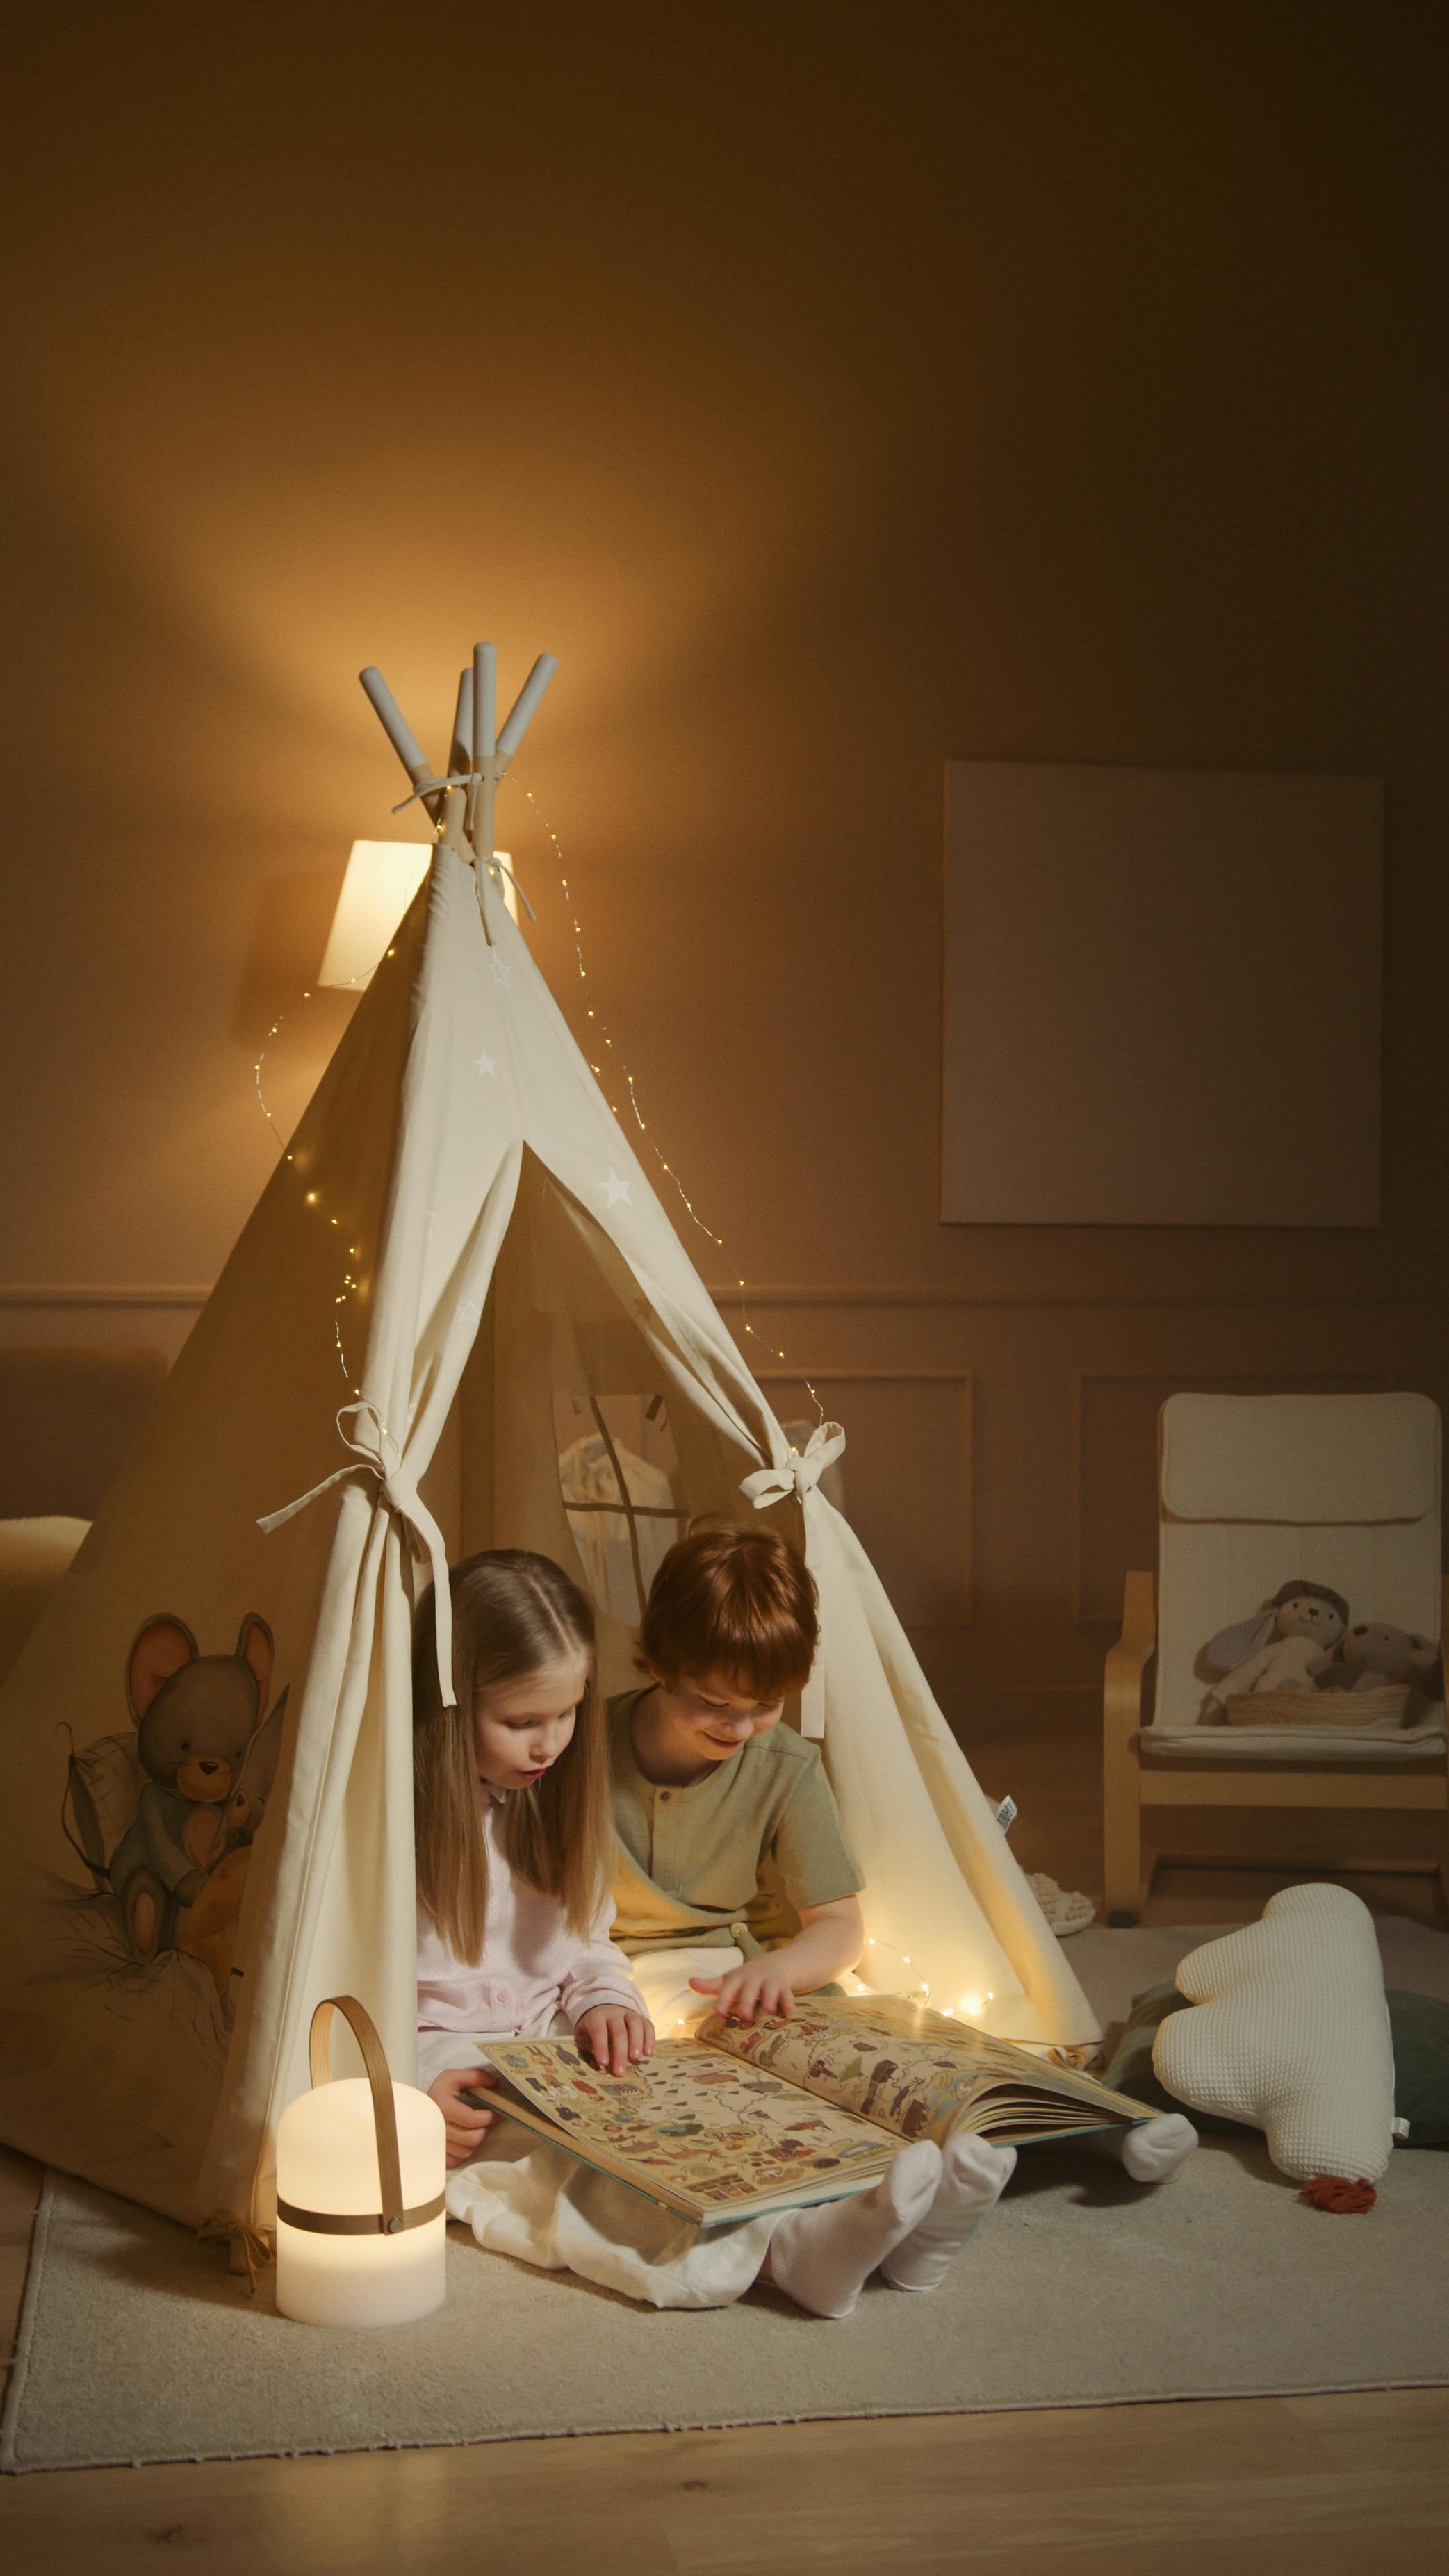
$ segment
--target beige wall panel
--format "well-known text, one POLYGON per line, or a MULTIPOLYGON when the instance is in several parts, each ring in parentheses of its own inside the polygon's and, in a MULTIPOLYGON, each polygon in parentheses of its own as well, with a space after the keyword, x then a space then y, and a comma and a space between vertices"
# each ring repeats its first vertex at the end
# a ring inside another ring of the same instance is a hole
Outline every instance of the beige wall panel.
MULTIPOLYGON (((848 1435, 842 1462, 847 1513, 906 1627, 969 1627, 972 1617, 972 1381, 969 1373, 934 1376, 921 1371, 827 1372, 811 1378, 828 1418, 840 1420, 848 1435)), ((757 1372, 779 1417, 814 1421, 814 1408, 803 1379, 769 1369, 757 1372)))
POLYGON ((949 1222, 1240 1227, 1375 1226, 1379 1217, 1383 783, 1369 778, 1274 776, 1073 764, 954 761, 947 765, 944 940, 943 1215, 949 1222), (1319 960, 1353 960, 1352 1008, 1328 1008, 1319 960))

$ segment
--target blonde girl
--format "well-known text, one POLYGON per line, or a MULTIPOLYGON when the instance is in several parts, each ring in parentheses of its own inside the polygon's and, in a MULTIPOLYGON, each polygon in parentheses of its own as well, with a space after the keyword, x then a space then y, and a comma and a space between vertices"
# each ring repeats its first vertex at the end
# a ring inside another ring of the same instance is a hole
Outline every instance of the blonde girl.
POLYGON ((414 1667, 414 1744, 420 2051, 432 2066, 453 2068, 429 2086, 445 2113, 451 2162, 472 2151, 493 2120, 464 2098, 477 2087, 478 2050, 462 2060, 447 2053, 457 2032, 539 2036, 571 2029, 597 2061, 617 2073, 653 2049, 647 2012, 610 1937, 612 1833, 605 1734, 595 1681, 593 1617, 586 1599, 550 1559, 522 1551, 497 1551, 472 1557, 451 1572, 456 1707, 444 1709, 430 1638, 431 1604, 420 1615, 414 1667))
POLYGON ((654 2029, 607 1931, 612 1917, 609 1764, 595 1682, 593 1618, 585 1598, 553 1562, 518 1550, 477 1555, 452 1571, 455 1708, 444 1708, 430 1653, 431 1605, 422 1604, 415 1672, 415 1777, 418 1871, 419 2078, 442 2108, 448 2132, 448 2208, 485 2246, 548 2269, 564 2269, 659 2308, 728 2304, 764 2274, 811 2314, 844 2317, 877 2266, 900 2288, 933 2288, 1011 2168, 1013 2158, 971 2138, 902 2147, 880 2185, 854 2199, 702 2231, 499 2116, 480 2098, 497 2081, 485 2061, 490 2038, 573 2032, 602 2069, 618 2075, 653 2053, 654 2029))

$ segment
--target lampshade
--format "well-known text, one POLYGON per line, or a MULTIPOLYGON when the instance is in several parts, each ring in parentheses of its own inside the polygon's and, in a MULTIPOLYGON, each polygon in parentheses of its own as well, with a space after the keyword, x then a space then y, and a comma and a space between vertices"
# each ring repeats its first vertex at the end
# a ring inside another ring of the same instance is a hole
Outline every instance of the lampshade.
MULTIPOLYGON (((434 845, 360 840, 353 842, 317 981, 318 985, 359 991, 370 981, 427 871, 434 845)), ((517 907, 511 878, 503 878, 503 894, 510 913, 517 919, 517 907)), ((510 854, 497 852, 506 863, 510 854)))

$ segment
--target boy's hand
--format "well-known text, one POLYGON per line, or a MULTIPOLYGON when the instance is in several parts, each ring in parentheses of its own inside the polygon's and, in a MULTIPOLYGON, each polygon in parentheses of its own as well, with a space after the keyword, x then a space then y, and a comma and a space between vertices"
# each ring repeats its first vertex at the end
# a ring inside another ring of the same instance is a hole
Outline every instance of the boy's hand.
POLYGON ((446 2162, 449 2170, 471 2161, 480 2151, 482 2140, 498 2116, 493 2110, 472 2104, 464 2096, 497 2083, 496 2073, 484 2066, 445 2070, 427 2090, 443 2112, 446 2130, 446 2162))
POLYGON ((640 2012, 613 2006, 598 2006, 582 2014, 574 2026, 574 2037, 581 2047, 586 2047, 597 2069, 620 2076, 632 2065, 648 2059, 654 2053, 655 2034, 652 2022, 640 2012))
POLYGON ((690 1978, 691 1987, 700 1993, 714 1995, 716 2014, 752 2022, 762 2015, 789 2018, 793 2010, 794 1996, 791 1985, 768 1955, 746 1962, 716 1978, 690 1978))

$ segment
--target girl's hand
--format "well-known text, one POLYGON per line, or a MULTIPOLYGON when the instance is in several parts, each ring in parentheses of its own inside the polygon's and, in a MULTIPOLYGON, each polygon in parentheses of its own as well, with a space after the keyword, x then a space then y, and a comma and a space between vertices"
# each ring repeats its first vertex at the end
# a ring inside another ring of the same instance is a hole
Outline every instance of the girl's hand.
POLYGON ((586 2045, 598 2069, 619 2076, 628 2071, 629 2066, 646 2060, 654 2053, 655 2034, 652 2022, 642 2013, 618 2007, 598 2006, 582 2014, 574 2026, 574 2036, 581 2046, 586 2045))
POLYGON ((700 1993, 714 1995, 716 2014, 752 2022, 761 2015, 789 2018, 793 2010, 794 1996, 791 1985, 768 1955, 746 1962, 717 1978, 690 1978, 691 1987, 700 1993))
POLYGON ((498 2117, 493 2110, 472 2104, 463 2096, 497 2084, 497 2074, 484 2066, 450 2069, 438 2076, 427 2091, 442 2110, 446 2129, 446 2164, 450 2170, 471 2161, 479 2153, 484 2136, 498 2117))

